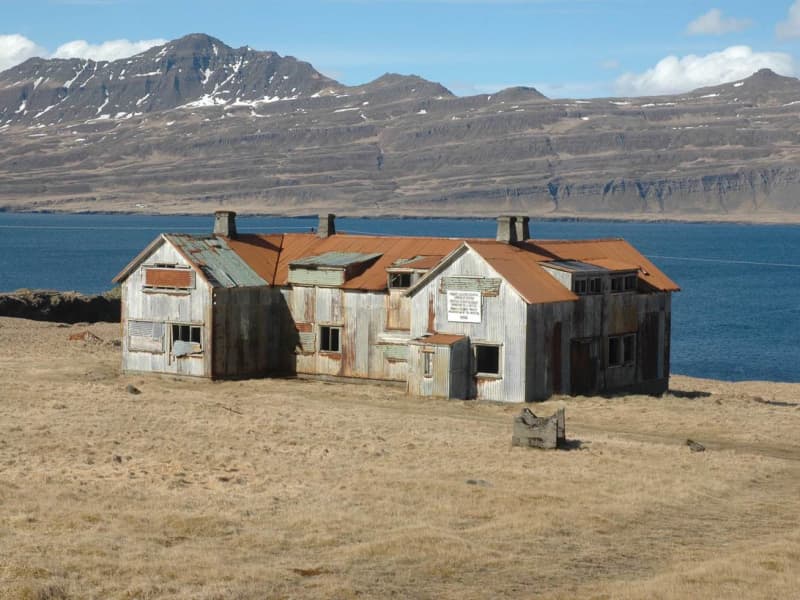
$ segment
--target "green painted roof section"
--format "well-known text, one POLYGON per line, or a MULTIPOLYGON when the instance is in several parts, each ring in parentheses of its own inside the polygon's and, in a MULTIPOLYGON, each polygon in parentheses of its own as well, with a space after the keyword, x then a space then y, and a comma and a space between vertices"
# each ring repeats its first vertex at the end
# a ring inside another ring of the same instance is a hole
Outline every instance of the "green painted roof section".
POLYGON ((201 270, 212 286, 229 288, 236 287, 265 286, 269 284, 263 279, 229 247, 224 238, 208 235, 172 234, 165 234, 165 238, 173 244, 187 256, 191 262, 201 270))
POLYGON ((331 268, 343 268, 355 264, 360 264, 375 260, 383 255, 381 253, 367 254, 351 252, 338 252, 334 251, 325 253, 320 255, 302 258, 294 261, 290 263, 290 267, 301 266, 299 267, 314 268, 326 267, 331 268))

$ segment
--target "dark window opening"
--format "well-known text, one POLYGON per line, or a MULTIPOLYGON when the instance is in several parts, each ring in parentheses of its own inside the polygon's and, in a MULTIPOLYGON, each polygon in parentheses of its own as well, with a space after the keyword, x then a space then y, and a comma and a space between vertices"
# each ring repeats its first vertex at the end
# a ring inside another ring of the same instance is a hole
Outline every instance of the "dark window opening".
POLYGON ((638 279, 636 275, 627 275, 624 280, 624 289, 627 291, 632 291, 637 289, 637 285, 638 279))
POLYGON ((476 372, 481 374, 500 375, 500 350, 499 346, 489 345, 475 345, 476 372))
POLYGON ((612 336, 608 338, 608 363, 609 367, 635 364, 635 344, 636 334, 627 334, 620 336, 612 336))
POLYGON ((611 289, 612 293, 617 293, 623 291, 623 277, 619 276, 611 277, 611 289))
POLYGON ((623 336, 622 340, 623 344, 623 360, 624 364, 630 364, 634 362, 635 335, 629 335, 623 336))
POLYGON ((423 358, 423 373, 424 377, 431 377, 433 370, 433 352, 423 352, 422 356, 423 358))
POLYGON ((172 324, 172 337, 173 351, 178 355, 198 353, 202 351, 202 327, 183 324, 172 324))
POLYGON ((401 273, 389 273, 389 288, 407 288, 411 287, 411 281, 412 277, 410 272, 405 272, 401 273))
POLYGON ((325 352, 341 352, 340 335, 341 327, 321 326, 320 331, 320 351, 325 352))
POLYGON ((584 279, 575 279, 573 282, 573 291, 577 294, 586 294, 587 288, 587 281, 584 279))
POLYGON ((620 349, 621 341, 619 337, 610 337, 608 341, 609 342, 608 347, 608 362, 609 366, 619 366, 621 363, 620 349))
POLYGON ((593 278, 589 280, 589 294, 598 294, 602 293, 602 278, 593 278))

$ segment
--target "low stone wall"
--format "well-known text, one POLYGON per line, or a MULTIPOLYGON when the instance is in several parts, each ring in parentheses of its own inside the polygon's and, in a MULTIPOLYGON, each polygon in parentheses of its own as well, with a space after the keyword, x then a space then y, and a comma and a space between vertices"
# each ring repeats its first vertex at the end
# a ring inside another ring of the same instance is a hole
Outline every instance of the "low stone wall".
POLYGON ((24 289, 13 292, 0 294, 0 316, 69 323, 90 322, 120 322, 121 300, 112 294, 88 296, 74 292, 63 292, 44 290, 30 290, 24 289))

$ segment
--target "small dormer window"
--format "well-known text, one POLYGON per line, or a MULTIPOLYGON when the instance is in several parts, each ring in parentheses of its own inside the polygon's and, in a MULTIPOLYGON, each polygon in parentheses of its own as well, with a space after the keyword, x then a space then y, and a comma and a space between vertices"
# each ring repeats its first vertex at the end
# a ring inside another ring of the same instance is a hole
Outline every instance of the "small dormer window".
POLYGON ((409 272, 397 272, 393 273, 389 273, 389 288, 394 289, 403 289, 411 287, 412 274, 409 272))

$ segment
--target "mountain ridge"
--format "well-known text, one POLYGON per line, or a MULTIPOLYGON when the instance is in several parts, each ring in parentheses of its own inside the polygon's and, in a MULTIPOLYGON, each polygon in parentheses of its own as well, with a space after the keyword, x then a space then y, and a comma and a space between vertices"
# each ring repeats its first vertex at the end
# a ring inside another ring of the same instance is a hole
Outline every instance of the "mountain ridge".
POLYGON ((491 94, 457 97, 444 86, 415 75, 388 73, 362 85, 345 86, 294 57, 230 46, 206 34, 191 34, 128 58, 110 62, 79 59, 31 59, 0 74, 0 210, 102 210, 158 212, 204 212, 221 207, 257 212, 293 214, 330 210, 351 214, 405 214, 472 215, 515 212, 553 216, 601 216, 667 218, 673 215, 734 218, 768 214, 800 214, 800 81, 763 70, 745 79, 680 94, 635 98, 549 99, 533 88, 513 87, 491 94))

